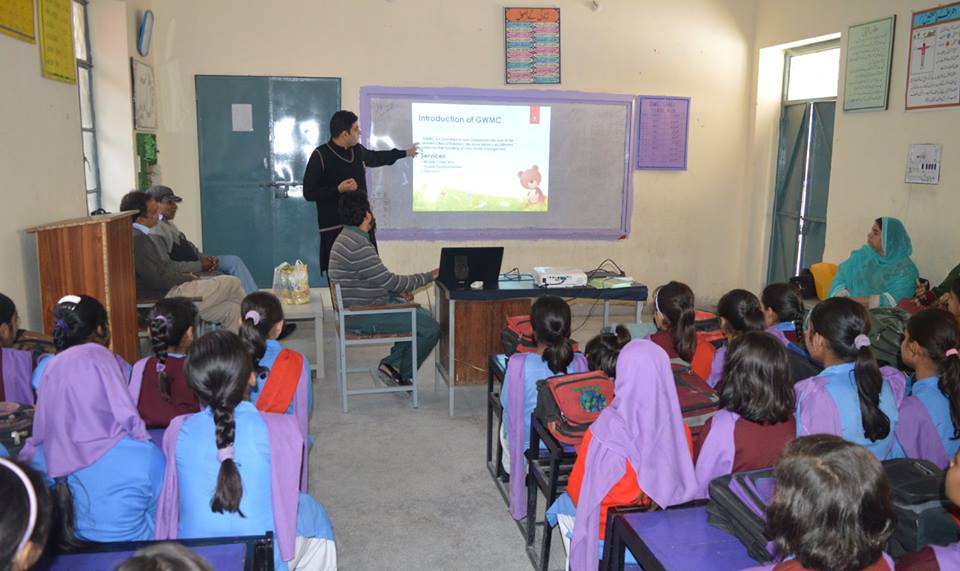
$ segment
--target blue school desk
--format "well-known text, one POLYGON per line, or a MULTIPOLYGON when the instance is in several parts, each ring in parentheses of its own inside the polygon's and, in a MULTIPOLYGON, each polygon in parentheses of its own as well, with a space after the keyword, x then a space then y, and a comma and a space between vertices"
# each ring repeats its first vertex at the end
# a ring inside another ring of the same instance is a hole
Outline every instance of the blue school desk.
MULTIPOLYGON (((223 569, 249 571, 272 571, 274 567, 272 531, 264 536, 250 536, 185 540, 179 540, 175 542, 186 546, 209 562, 212 569, 219 570, 223 569)), ((80 552, 56 555, 52 559, 40 561, 33 569, 44 571, 100 571, 116 569, 121 563, 133 555, 138 549, 161 542, 151 541, 94 544, 80 552)))
POLYGON ((436 366, 435 376, 437 383, 441 378, 447 384, 449 415, 454 415, 454 385, 485 383, 489 355, 502 353, 500 334, 507 316, 529 313, 530 299, 550 295, 566 298, 591 299, 604 302, 604 326, 609 320, 609 302, 617 300, 636 302, 636 319, 639 323, 643 305, 648 295, 647 286, 638 283, 634 286, 614 289, 598 289, 590 287, 555 288, 535 286, 532 280, 501 280, 496 287, 480 289, 451 289, 439 282, 433 282, 436 301, 434 317, 441 327, 440 338, 435 356, 436 366))
POLYGON ((624 569, 624 551, 628 548, 644 571, 655 571, 695 569, 699 571, 735 571, 761 565, 748 556, 746 549, 735 536, 708 523, 705 506, 679 508, 653 512, 625 512, 612 508, 608 516, 609 522, 602 563, 600 569, 606 571, 620 571, 624 569))

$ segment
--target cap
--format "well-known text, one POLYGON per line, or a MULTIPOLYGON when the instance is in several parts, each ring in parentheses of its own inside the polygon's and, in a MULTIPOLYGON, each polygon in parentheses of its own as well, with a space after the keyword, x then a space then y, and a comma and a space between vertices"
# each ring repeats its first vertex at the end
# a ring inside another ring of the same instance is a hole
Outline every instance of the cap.
POLYGON ((162 185, 154 185, 147 189, 146 193, 152 197, 157 201, 169 200, 175 202, 181 202, 182 198, 176 195, 170 187, 162 185))

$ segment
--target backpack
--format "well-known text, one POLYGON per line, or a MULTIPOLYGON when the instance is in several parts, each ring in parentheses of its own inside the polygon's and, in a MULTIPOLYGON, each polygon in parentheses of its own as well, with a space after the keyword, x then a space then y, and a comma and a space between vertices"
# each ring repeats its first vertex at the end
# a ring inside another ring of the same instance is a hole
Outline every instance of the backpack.
POLYGON ((614 381, 601 371, 589 371, 582 373, 577 373, 552 377, 537 382, 537 405, 534 413, 542 422, 556 440, 563 444, 579 446, 586 431, 597 418, 602 410, 613 401, 614 393, 614 381))
POLYGON ((671 365, 683 420, 690 430, 692 437, 696 439, 706 422, 710 418, 717 412, 719 399, 717 393, 684 362, 678 359, 673 359, 671 365))
POLYGON ((868 309, 871 325, 869 336, 871 343, 871 348, 878 362, 882 360, 881 367, 885 364, 899 368, 904 368, 900 365, 900 345, 907 322, 910 316, 908 312, 898 307, 868 309))
MULTIPOLYGON (((515 316, 508 316, 506 325, 501 332, 501 340, 505 354, 508 358, 515 353, 533 353, 537 352, 538 347, 533 335, 533 329, 529 315, 519 315, 515 316)), ((571 339, 570 342, 574 351, 579 351, 578 343, 571 339)))
POLYGON ((943 499, 941 493, 944 482, 944 472, 931 462, 917 459, 896 459, 883 462, 883 467, 890 485, 897 522, 895 530, 888 543, 886 550, 892 557, 898 557, 904 553, 916 551, 927 545, 947 545, 956 541, 960 532, 957 522, 949 513, 949 502, 943 499))
POLYGON ((806 351, 794 343, 790 343, 787 347, 787 354, 790 373, 790 381, 795 384, 800 381, 819 375, 822 369, 817 363, 812 360, 806 351))
POLYGON ((709 500, 707 507, 708 522, 735 535, 747 549, 749 555, 758 562, 769 562, 774 558, 768 549, 769 540, 766 535, 765 511, 772 498, 775 482, 772 468, 767 468, 730 474, 718 477, 711 481, 708 488, 709 500))
POLYGON ((35 406, 11 402, 0 402, 0 445, 6 448, 12 458, 16 458, 17 454, 24 445, 27 439, 31 436, 32 432, 35 406))

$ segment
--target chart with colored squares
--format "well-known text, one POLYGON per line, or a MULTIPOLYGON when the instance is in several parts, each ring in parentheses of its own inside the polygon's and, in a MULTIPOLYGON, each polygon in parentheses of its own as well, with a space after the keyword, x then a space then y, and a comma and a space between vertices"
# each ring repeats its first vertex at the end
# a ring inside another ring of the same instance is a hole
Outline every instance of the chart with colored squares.
POLYGON ((505 8, 505 78, 507 84, 560 84, 560 8, 519 8, 505 8))

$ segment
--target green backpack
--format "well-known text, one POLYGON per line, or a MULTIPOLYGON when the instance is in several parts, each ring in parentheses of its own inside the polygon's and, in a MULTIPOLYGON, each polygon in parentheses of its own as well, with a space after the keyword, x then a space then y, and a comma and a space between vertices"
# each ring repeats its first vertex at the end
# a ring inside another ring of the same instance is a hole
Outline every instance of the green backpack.
POLYGON ((872 350, 881 366, 888 365, 900 368, 900 346, 905 328, 910 316, 905 310, 897 307, 884 307, 868 309, 871 321, 871 329, 869 335, 872 350))

